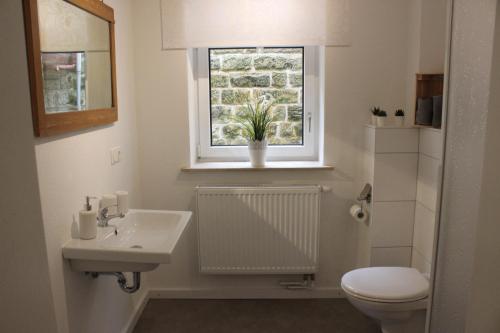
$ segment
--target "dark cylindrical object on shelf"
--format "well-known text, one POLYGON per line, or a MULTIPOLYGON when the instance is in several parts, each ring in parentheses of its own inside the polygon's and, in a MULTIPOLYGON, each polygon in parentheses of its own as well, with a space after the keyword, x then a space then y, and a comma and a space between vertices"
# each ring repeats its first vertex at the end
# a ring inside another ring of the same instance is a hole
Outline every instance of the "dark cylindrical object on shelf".
POLYGON ((433 115, 432 126, 435 128, 441 128, 442 120, 442 102, 443 96, 433 96, 433 115))
POLYGON ((433 119, 433 99, 431 98, 418 98, 417 102, 416 119, 416 124, 419 125, 423 125, 428 126, 432 125, 433 119))

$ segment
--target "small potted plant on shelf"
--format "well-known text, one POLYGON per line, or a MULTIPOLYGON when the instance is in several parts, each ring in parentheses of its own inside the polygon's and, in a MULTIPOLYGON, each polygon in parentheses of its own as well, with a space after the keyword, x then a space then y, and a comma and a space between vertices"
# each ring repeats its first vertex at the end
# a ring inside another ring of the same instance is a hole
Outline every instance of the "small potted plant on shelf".
POLYGON ((380 111, 381 111, 380 107, 372 107, 371 111, 371 115, 372 125, 377 125, 377 116, 380 111))
POLYGON ((403 109, 397 109, 395 112, 395 120, 396 126, 403 127, 404 125, 405 114, 403 109))
POLYGON ((387 112, 383 110, 380 110, 377 115, 377 127, 381 127, 385 126, 385 121, 387 117, 387 112))
POLYGON ((274 106, 274 102, 266 96, 262 96, 255 100, 251 100, 247 105, 248 111, 234 118, 243 128, 243 134, 248 140, 249 155, 251 164, 254 167, 261 167, 265 166, 266 155, 268 146, 267 137, 270 126, 273 121, 272 111, 274 106))

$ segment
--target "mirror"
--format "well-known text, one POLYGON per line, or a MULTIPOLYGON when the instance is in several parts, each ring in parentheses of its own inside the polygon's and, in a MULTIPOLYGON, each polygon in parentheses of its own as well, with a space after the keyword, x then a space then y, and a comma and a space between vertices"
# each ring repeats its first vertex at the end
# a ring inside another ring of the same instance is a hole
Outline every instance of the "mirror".
POLYGON ((36 136, 47 136, 111 123, 117 120, 114 39, 114 14, 112 9, 98 0, 25 0, 25 20, 26 24, 33 113, 36 136))
POLYGON ((109 24, 103 19, 84 11, 69 3, 59 0, 39 0, 38 5, 39 19, 44 101, 46 113, 81 111, 92 109, 108 108, 112 107, 111 86, 111 70, 109 32, 109 24))

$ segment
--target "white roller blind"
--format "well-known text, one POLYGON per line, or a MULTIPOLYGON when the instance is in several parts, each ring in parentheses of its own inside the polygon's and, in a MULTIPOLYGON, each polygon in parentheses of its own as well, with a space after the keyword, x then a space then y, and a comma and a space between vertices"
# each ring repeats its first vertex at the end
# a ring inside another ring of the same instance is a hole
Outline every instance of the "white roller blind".
POLYGON ((336 46, 349 45, 350 41, 350 19, 349 0, 161 0, 162 14, 163 49, 179 49, 201 47, 267 46, 314 45, 336 46))

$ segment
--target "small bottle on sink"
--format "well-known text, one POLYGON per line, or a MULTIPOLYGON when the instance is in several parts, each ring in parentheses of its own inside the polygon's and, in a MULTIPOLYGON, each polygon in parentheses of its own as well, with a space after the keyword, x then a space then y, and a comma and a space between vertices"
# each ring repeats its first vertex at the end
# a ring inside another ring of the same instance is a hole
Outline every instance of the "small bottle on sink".
POLYGON ((95 199, 92 197, 86 196, 86 202, 84 205, 84 209, 79 212, 79 235, 81 239, 89 240, 95 238, 97 233, 97 212, 92 210, 92 207, 90 203, 90 199, 95 199))

